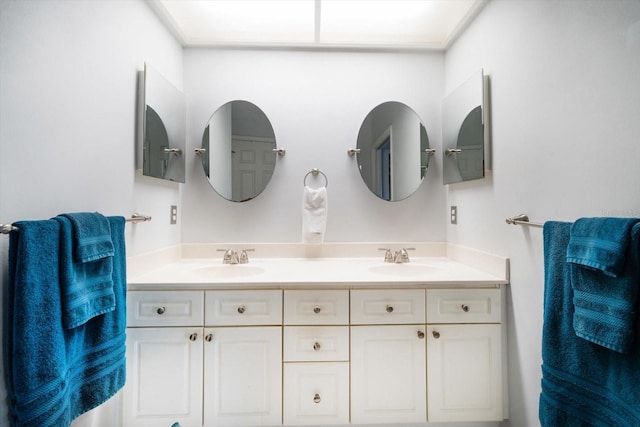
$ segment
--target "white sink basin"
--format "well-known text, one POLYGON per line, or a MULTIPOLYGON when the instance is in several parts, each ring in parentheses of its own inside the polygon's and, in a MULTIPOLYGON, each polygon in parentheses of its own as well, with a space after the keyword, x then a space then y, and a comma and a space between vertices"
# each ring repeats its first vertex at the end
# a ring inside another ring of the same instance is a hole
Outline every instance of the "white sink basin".
POLYGON ((417 277, 425 275, 441 269, 439 266, 427 264, 403 263, 386 263, 388 264, 371 266, 368 270, 372 273, 394 276, 413 277, 413 276, 417 277))
POLYGON ((226 278, 240 278, 262 274, 266 271, 261 267, 244 264, 226 264, 222 265, 208 266, 194 268, 189 272, 199 278, 223 279, 226 278))

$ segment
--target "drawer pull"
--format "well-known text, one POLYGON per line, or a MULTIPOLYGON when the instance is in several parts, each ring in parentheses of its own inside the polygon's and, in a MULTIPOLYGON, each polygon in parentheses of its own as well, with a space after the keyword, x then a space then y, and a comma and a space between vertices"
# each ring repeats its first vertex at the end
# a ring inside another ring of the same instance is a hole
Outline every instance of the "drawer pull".
POLYGON ((321 348, 321 344, 317 342, 315 342, 313 346, 314 351, 319 351, 321 348))
POLYGON ((207 334, 205 337, 205 341, 207 342, 211 342, 213 339, 213 334, 207 334))
POLYGON ((321 307, 319 306, 314 306, 313 311, 315 314, 319 314, 321 311, 321 307))
POLYGON ((317 393, 314 395, 313 402, 317 404, 321 402, 321 398, 319 394, 317 393))
POLYGON ((437 331, 433 331, 432 334, 435 339, 439 339, 440 337, 440 333, 437 331))
POLYGON ((389 305, 387 305, 386 308, 386 312, 388 313, 392 313, 394 310, 393 306, 389 305))
POLYGON ((166 312, 166 308, 163 306, 159 307, 158 307, 156 311, 158 315, 162 315, 166 312))
POLYGON ((468 312, 470 308, 469 307, 467 304, 462 304, 461 307, 462 311, 467 312, 468 312))
POLYGON ((193 342, 197 340, 197 335, 198 337, 197 333, 192 333, 189 337, 189 339, 192 343, 193 342))
POLYGON ((424 339, 425 335, 426 334, 422 331, 418 331, 417 334, 418 338, 420 339, 424 339))
POLYGON ((245 313, 246 309, 247 308, 243 305, 239 307, 238 306, 237 311, 240 315, 241 314, 245 313))

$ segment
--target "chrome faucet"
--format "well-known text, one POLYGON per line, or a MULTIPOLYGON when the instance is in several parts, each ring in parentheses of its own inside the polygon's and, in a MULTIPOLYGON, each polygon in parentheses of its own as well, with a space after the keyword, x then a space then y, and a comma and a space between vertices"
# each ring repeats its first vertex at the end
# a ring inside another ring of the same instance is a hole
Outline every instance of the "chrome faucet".
POLYGON ((253 249, 242 249, 239 254, 236 250, 228 249, 217 249, 218 252, 224 252, 223 260, 223 264, 244 264, 249 263, 249 258, 247 252, 255 250, 253 249))
POLYGON ((239 259, 238 254, 235 250, 229 249, 218 249, 218 251, 220 251, 224 252, 223 260, 223 264, 237 264, 239 263, 239 259))
POLYGON ((385 251, 384 262, 391 263, 406 263, 410 262, 410 259, 408 253, 409 250, 415 250, 415 248, 403 248, 392 253, 391 249, 387 248, 379 248, 379 250, 385 251))
POLYGON ((410 262, 408 254, 407 249, 403 248, 394 253, 394 256, 393 261, 398 264, 410 262))

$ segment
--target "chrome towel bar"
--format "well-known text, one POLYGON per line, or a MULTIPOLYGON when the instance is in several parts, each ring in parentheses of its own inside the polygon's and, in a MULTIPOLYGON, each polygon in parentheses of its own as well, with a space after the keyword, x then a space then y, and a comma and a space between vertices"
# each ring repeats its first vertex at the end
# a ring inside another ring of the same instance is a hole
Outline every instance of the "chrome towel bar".
MULTIPOLYGON (((131 217, 126 219, 126 222, 130 222, 134 223, 151 221, 152 217, 147 215, 143 215, 138 213, 134 213, 131 217)), ((8 234, 14 231, 18 231, 18 227, 14 226, 11 224, 0 224, 0 234, 8 234)))
POLYGON ((538 228, 542 228, 544 224, 535 222, 531 222, 526 214, 519 214, 519 215, 509 218, 505 219, 507 224, 516 225, 524 225, 538 228))

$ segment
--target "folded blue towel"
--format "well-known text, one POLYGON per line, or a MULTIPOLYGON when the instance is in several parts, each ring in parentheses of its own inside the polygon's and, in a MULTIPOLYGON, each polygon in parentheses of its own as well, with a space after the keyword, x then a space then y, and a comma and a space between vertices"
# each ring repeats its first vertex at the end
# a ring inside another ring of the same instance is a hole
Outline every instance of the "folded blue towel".
MULTIPOLYGON (((61 215, 53 219, 59 222, 61 227, 60 256, 60 286, 62 302, 62 324, 67 329, 74 328, 85 323, 92 318, 98 315, 113 311, 115 307, 115 299, 112 276, 113 264, 113 256, 108 256, 84 262, 79 261, 73 255, 77 250, 76 238, 79 228, 74 226, 68 215, 61 215)), ((105 229, 109 231, 108 241, 113 254, 113 246, 110 227, 106 217, 102 217, 106 222, 106 226, 102 226, 101 215, 88 214, 87 216, 83 215, 83 223, 88 224, 93 219, 99 224, 96 228, 105 229)))
POLYGON ((605 275, 616 277, 621 273, 624 268, 631 229, 640 220, 633 218, 615 218, 604 217, 600 218, 580 218, 572 225, 569 243, 567 250, 567 262, 577 264, 599 270, 605 275))
POLYGON ((571 280, 574 293, 574 309, 573 326, 577 336, 618 352, 627 352, 632 347, 634 338, 634 327, 638 313, 638 301, 640 294, 640 264, 638 260, 640 252, 640 220, 621 218, 583 218, 575 222, 571 228, 566 261, 570 262, 571 280))
POLYGON ((113 256, 114 251, 108 219, 99 213, 81 212, 78 213, 69 213, 60 215, 69 219, 73 226, 73 237, 75 246, 73 251, 74 259, 79 262, 87 262, 113 256))
MULTIPOLYGON (((539 417, 542 427, 585 427, 640 426, 640 339, 640 319, 636 319, 634 345, 627 354, 617 353, 576 336, 573 326, 573 288, 571 284, 571 265, 565 261, 571 223, 548 222, 543 225, 545 278, 544 299, 544 318, 542 344, 542 390, 539 403, 539 417)), ((638 263, 639 259, 635 258, 633 262, 638 263)))
POLYGON ((12 426, 60 427, 69 425, 74 418, 108 400, 125 384, 126 266, 123 217, 109 217, 109 221, 114 248, 113 278, 116 307, 112 312, 93 318, 84 324, 72 329, 62 328, 60 281, 61 226, 58 220, 16 222, 19 231, 10 235, 8 279, 4 304, 4 352, 5 378, 12 426))

